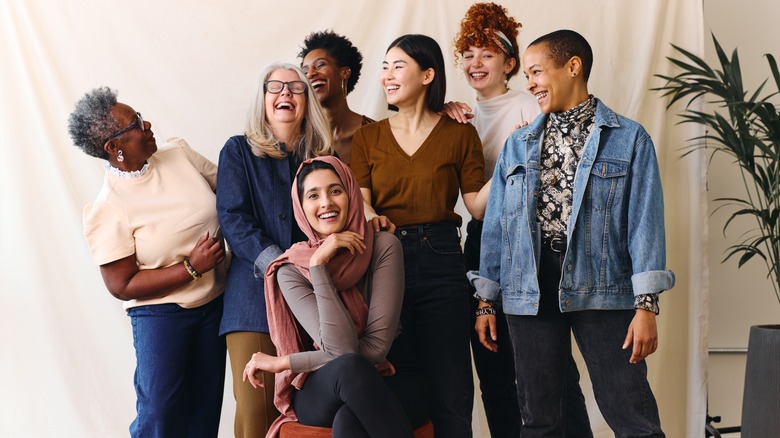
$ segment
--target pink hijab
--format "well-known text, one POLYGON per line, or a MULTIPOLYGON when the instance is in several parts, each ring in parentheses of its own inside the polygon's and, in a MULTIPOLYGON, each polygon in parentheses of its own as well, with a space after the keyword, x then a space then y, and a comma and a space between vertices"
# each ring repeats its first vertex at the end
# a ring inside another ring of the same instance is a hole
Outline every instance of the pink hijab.
MULTIPOLYGON (((285 301, 277 281, 278 268, 286 264, 291 264, 310 280, 309 260, 322 241, 307 220, 303 211, 298 193, 298 175, 303 167, 314 161, 322 161, 332 165, 339 177, 349 197, 349 204, 346 229, 362 235, 366 248, 362 254, 340 251, 327 265, 327 270, 343 302, 355 325, 358 336, 362 336, 367 320, 368 309, 356 284, 365 274, 371 262, 374 230, 366 222, 363 210, 363 201, 360 189, 349 167, 333 156, 321 156, 304 161, 299 168, 292 189, 292 202, 296 222, 310 240, 297 243, 268 266, 265 278, 265 295, 270 334, 279 356, 305 351, 306 347, 293 314, 285 301)), ((292 408, 293 387, 301 388, 308 373, 294 373, 289 370, 277 374, 275 380, 275 393, 274 402, 281 415, 271 426, 266 437, 276 437, 283 422, 298 420, 292 408)))

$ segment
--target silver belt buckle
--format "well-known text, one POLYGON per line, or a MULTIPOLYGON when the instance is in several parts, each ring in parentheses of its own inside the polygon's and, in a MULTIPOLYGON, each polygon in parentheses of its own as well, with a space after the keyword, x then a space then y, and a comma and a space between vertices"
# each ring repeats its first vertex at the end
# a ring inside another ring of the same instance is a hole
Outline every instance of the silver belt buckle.
POLYGON ((551 249, 553 252, 562 253, 566 248, 566 240, 562 238, 558 237, 554 237, 549 240, 549 245, 551 249))

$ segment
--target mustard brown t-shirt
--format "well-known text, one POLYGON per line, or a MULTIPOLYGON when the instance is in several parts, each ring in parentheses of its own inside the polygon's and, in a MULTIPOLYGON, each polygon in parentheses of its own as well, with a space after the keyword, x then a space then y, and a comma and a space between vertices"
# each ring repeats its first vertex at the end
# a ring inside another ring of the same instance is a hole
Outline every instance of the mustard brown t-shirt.
POLYGON ((387 216, 397 227, 432 223, 449 222, 461 226, 462 218, 454 212, 459 192, 470 193, 479 191, 484 184, 484 159, 480 139, 475 128, 470 124, 460 124, 447 117, 441 117, 427 138, 413 155, 407 155, 400 146, 393 135, 388 118, 362 127, 354 134, 350 166, 361 188, 370 189, 373 208, 378 214, 387 216))

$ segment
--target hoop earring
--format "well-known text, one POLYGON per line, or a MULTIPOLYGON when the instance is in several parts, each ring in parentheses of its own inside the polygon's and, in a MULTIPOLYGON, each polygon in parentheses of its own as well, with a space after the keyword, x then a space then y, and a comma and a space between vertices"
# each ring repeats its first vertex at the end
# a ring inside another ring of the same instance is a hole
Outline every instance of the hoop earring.
POLYGON ((346 78, 342 78, 342 83, 341 83, 344 96, 345 98, 347 95, 347 80, 346 78))
POLYGON ((118 150, 117 156, 117 160, 118 162, 122 162, 124 161, 123 152, 122 150, 118 150))

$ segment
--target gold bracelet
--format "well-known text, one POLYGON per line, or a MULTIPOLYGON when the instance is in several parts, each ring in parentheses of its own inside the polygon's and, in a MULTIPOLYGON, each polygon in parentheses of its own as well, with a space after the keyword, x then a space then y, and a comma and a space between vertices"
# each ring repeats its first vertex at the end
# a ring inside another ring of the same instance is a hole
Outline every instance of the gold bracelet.
POLYGON ((189 258, 185 258, 183 262, 184 266, 189 274, 190 274, 195 281, 197 281, 203 276, 197 272, 192 266, 189 261, 189 258))

